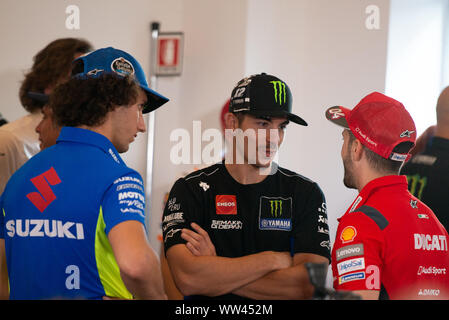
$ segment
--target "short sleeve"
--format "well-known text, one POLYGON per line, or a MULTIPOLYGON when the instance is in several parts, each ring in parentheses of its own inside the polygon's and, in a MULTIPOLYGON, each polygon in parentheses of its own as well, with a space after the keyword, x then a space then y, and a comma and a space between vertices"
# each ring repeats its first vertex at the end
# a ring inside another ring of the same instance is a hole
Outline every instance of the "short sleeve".
MULTIPOLYGON (((315 182, 306 194, 307 198, 303 206, 302 211, 298 216, 293 232, 294 244, 293 249, 294 253, 310 253, 320 255, 331 261, 329 232, 326 203, 324 195, 318 185, 315 182)), ((304 195, 300 195, 299 196, 304 197, 304 195)))
POLYGON ((333 252, 332 268, 334 280, 334 288, 337 290, 380 290, 380 273, 382 269, 383 243, 383 236, 379 227, 376 221, 361 212, 349 213, 342 218, 338 227, 333 252))
POLYGON ((145 199, 143 182, 140 176, 137 172, 134 172, 116 179, 106 192, 101 203, 106 235, 111 229, 118 224, 125 221, 134 220, 138 221, 145 225, 145 199))
POLYGON ((162 221, 162 226, 164 246, 164 250, 166 253, 171 246, 178 244, 186 244, 185 240, 181 238, 181 230, 184 228, 190 228, 190 223, 196 221, 195 216, 195 209, 199 210, 199 205, 195 206, 194 202, 196 202, 191 190, 189 190, 186 181, 183 179, 179 179, 173 186, 170 192, 164 211, 162 221))

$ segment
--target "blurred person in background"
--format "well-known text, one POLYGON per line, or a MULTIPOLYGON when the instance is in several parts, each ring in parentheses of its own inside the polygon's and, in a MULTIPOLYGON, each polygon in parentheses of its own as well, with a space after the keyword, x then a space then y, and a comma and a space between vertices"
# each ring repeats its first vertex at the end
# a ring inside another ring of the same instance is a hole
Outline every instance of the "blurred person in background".
POLYGON ((71 64, 74 59, 92 50, 92 45, 86 40, 74 38, 61 38, 53 41, 35 55, 33 61, 33 65, 30 71, 26 74, 19 91, 19 97, 22 105, 29 114, 0 127, 0 194, 2 193, 8 180, 14 172, 22 166, 27 160, 40 151, 40 144, 35 128, 42 118, 41 110, 47 102, 47 97, 57 85, 69 79, 71 68, 71 64))

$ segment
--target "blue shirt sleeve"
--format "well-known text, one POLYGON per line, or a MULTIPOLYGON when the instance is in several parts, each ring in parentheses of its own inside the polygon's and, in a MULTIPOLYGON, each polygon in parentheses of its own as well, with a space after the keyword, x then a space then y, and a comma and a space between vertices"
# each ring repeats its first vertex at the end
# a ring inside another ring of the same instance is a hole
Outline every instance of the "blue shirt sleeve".
POLYGON ((105 232, 107 235, 113 227, 122 222, 130 220, 135 220, 141 222, 145 227, 145 204, 144 185, 141 177, 136 171, 116 179, 106 192, 102 204, 103 217, 105 224, 105 232))
POLYGON ((3 198, 1 194, 0 197, 0 239, 4 239, 4 219, 3 202, 3 198))

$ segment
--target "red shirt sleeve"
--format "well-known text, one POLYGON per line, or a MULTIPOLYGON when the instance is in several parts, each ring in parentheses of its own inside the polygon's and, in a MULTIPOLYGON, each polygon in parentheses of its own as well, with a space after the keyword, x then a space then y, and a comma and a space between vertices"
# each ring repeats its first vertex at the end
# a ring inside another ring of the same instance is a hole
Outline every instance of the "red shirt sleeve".
POLYGON ((340 220, 332 253, 332 267, 335 290, 380 290, 383 251, 384 243, 382 232, 378 226, 371 218, 360 212, 353 212, 345 215, 340 220))

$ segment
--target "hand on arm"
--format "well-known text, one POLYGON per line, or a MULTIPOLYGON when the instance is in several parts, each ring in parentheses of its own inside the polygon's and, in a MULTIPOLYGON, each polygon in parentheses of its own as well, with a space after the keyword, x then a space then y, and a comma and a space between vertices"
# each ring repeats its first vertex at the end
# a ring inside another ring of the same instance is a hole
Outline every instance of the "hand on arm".
POLYGON ((194 231, 184 228, 181 233, 181 238, 187 241, 186 245, 192 254, 196 256, 216 256, 215 247, 209 237, 208 233, 197 224, 195 223, 191 223, 191 227, 196 231, 194 231))

